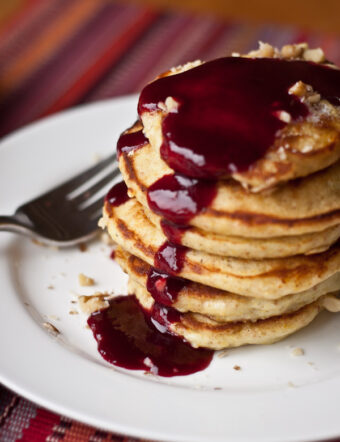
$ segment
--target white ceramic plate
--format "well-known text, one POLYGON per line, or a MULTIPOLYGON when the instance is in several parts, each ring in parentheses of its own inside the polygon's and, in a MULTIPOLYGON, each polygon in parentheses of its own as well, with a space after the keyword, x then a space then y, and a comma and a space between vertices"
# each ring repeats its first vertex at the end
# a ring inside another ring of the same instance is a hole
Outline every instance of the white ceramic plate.
MULTIPOLYGON (((173 378, 159 378, 135 371, 114 368, 101 359, 83 314, 70 315, 69 311, 78 307, 73 302, 78 294, 89 294, 98 289, 126 293, 126 280, 116 263, 109 258, 110 248, 99 242, 91 243, 88 250, 82 253, 78 248, 58 251, 35 245, 29 240, 0 232, 0 381, 12 389, 45 407, 91 425, 116 432, 153 439, 175 441, 295 441, 318 440, 340 435, 339 399, 340 395, 340 317, 322 313, 310 327, 276 345, 233 349, 223 359, 216 355, 210 367, 204 371, 190 376, 173 378), (80 271, 96 279, 96 287, 78 287, 77 278, 80 271), (46 320, 55 325, 61 332, 58 338, 49 335, 42 325, 46 320), (294 347, 302 347, 306 353, 294 358, 290 353, 294 347), (234 365, 239 365, 242 370, 234 371, 234 365)), ((21 203, 53 186, 90 165, 95 155, 103 156, 112 151, 119 133, 135 120, 136 112, 136 96, 108 101, 72 110, 34 124, 6 138, 0 144, 0 214, 10 214, 21 203)))

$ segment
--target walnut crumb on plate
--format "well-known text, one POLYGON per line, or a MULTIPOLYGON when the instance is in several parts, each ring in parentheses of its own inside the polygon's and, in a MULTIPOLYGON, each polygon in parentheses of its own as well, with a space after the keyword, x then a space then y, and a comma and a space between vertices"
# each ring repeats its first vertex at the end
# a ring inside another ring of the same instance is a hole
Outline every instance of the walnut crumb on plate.
POLYGON ((80 308, 83 313, 90 314, 96 311, 106 307, 109 305, 107 300, 110 295, 108 293, 104 293, 96 292, 96 293, 90 296, 85 296, 83 295, 78 297, 78 301, 79 305, 80 308))
POLYGON ((94 284, 94 279, 85 275, 82 273, 81 272, 78 276, 78 279, 79 285, 84 286, 93 286, 94 284))
POLYGON ((304 355, 305 353, 303 349, 299 347, 295 347, 297 348, 292 349, 291 354, 292 356, 296 357, 304 355))

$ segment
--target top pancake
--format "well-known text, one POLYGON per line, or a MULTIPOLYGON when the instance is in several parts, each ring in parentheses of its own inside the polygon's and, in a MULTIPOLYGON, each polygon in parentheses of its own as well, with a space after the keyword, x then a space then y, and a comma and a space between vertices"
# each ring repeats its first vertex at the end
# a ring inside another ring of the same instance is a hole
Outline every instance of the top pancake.
MULTIPOLYGON (((340 158, 340 116, 339 107, 332 104, 317 90, 313 86, 302 83, 300 78, 296 78, 296 82, 291 85, 287 94, 298 100, 308 108, 308 115, 294 119, 285 111, 275 111, 282 124, 276 132, 274 140, 263 156, 259 158, 244 170, 230 170, 218 175, 223 179, 230 176, 251 191, 256 192, 273 187, 280 183, 299 177, 303 177, 332 165, 340 158)), ((142 93, 139 109, 144 128, 144 132, 154 149, 158 152, 165 140, 163 127, 165 119, 176 114, 177 121, 181 122, 181 97, 173 96, 171 90, 166 95, 167 77, 178 76, 187 76, 189 70, 200 69, 202 62, 195 62, 172 70, 160 76, 155 82, 165 83, 162 87, 165 91, 165 95, 162 100, 153 107, 141 109, 141 105, 150 88, 149 84, 142 93)), ((311 49, 302 45, 292 45, 290 53, 285 46, 281 53, 273 49, 271 53, 267 47, 265 51, 250 54, 252 58, 261 57, 268 55, 274 58, 283 58, 288 60, 280 60, 289 65, 292 60, 305 60, 301 63, 309 63, 311 49)), ((181 169, 183 161, 178 163, 171 162, 163 156, 175 170, 185 174, 181 169)), ((325 66, 320 70, 326 70, 333 78, 340 71, 325 66)), ((199 118, 193 127, 185 129, 188 132, 201 128, 199 118)), ((257 127, 254 131, 253 138, 257 138, 261 132, 261 127, 257 127)), ((323 62, 325 58, 318 52, 319 58, 312 60, 323 62)), ((192 154, 182 154, 190 163, 192 154)), ((247 130, 241 127, 239 137, 247 130)), ((195 170, 191 176, 199 176, 195 170)), ((202 108, 206 104, 202 97, 202 108)))

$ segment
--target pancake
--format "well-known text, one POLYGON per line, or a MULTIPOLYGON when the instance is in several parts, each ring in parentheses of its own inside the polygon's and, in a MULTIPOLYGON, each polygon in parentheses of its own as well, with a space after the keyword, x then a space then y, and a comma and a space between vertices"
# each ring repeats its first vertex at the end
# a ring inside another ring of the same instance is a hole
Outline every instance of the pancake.
MULTIPOLYGON (((287 236, 267 238, 249 238, 237 236, 225 236, 205 231, 193 226, 181 231, 181 234, 176 236, 172 241, 193 249, 204 251, 208 253, 226 256, 238 257, 246 259, 279 258, 303 254, 307 255, 321 252, 326 250, 339 239, 340 235, 340 224, 319 232, 295 236, 287 236)), ((162 218, 150 210, 147 206, 143 206, 143 210, 148 218, 157 228, 162 230, 162 218)))
MULTIPOLYGON (((327 279, 327 280, 310 289, 303 292, 292 295, 288 295, 275 300, 270 300, 258 298, 254 298, 242 296, 189 281, 181 289, 172 305, 177 310, 181 312, 194 312, 208 317, 218 322, 243 321, 252 321, 294 312, 318 299, 322 296, 326 294, 340 289, 340 272, 327 279)), ((128 274, 130 278, 144 287, 146 287, 147 279, 151 266, 145 262, 118 247, 115 254, 115 259, 124 271, 128 274)))
MULTIPOLYGON (((296 97, 308 107, 309 114, 295 121, 290 119, 290 114, 281 111, 278 116, 285 124, 284 128, 277 132, 273 143, 268 149, 264 156, 256 161, 246 170, 232 172, 229 176, 238 181, 247 189, 256 192, 273 187, 280 183, 300 177, 306 176, 330 166, 340 159, 340 117, 339 108, 334 106, 309 85, 301 82, 302 78, 296 78, 296 82, 286 93, 296 97)), ((187 95, 187 91, 181 91, 182 86, 178 89, 179 97, 172 95, 171 89, 176 89, 172 80, 173 75, 177 76, 177 82, 191 75, 188 71, 193 70, 201 70, 202 62, 196 61, 174 69, 162 74, 155 80, 162 92, 161 99, 156 103, 156 107, 148 105, 150 109, 144 109, 140 114, 144 127, 144 131, 152 146, 158 153, 164 140, 162 129, 163 120, 172 112, 178 113, 178 119, 181 120, 181 94, 187 95)), ((283 53, 269 45, 265 45, 257 51, 253 51, 250 55, 252 59, 265 57, 280 59, 289 59, 288 63, 294 60, 302 60, 307 64, 312 52, 307 46, 297 45, 286 46, 283 53), (306 59, 303 54, 309 54, 306 59)), ((317 49, 314 53, 314 59, 324 63, 325 59, 317 49)), ((146 95, 150 94, 149 89, 154 90, 154 84, 146 86, 146 95)), ((320 67, 321 71, 329 71, 329 67, 320 67)), ((192 76, 191 81, 196 81, 197 76, 192 76)), ((199 100, 195 95, 190 99, 199 100)), ((200 129, 200 123, 194 126, 200 129)), ((143 90, 140 98, 143 100, 143 90)), ((188 130, 194 130, 191 126, 188 130)))
MULTIPOLYGON (((199 314, 189 313, 180 314, 180 320, 169 325, 170 331, 182 337, 194 347, 203 347, 218 350, 231 347, 236 347, 248 344, 271 344, 285 338, 300 329, 306 326, 315 318, 322 308, 319 300, 312 303, 293 313, 285 315, 272 317, 267 319, 254 322, 239 322, 219 323, 199 314)), ((154 302, 151 296, 143 286, 130 279, 128 285, 129 293, 134 293, 142 306, 146 309, 151 309, 154 302)))
MULTIPOLYGON (((189 221, 189 225, 196 227, 204 231, 225 235, 259 238, 268 238, 280 236, 294 236, 323 231, 340 224, 340 161, 331 167, 304 178, 293 181, 281 186, 269 193, 265 192, 254 194, 249 193, 239 184, 233 180, 217 182, 217 194, 209 206, 189 221)), ((147 189, 154 183, 165 175, 174 173, 161 158, 158 152, 148 143, 136 150, 120 155, 119 160, 119 166, 129 190, 129 195, 134 196, 143 206, 148 207, 147 198, 147 189)))
MULTIPOLYGON (((340 243, 338 242, 325 252, 307 256, 301 255, 293 257, 278 259, 251 260, 214 255, 189 249, 183 258, 183 266, 177 275, 186 279, 245 296, 273 299, 307 290, 325 280, 339 271, 340 267, 340 243)), ((167 239, 161 231, 155 228, 145 215, 144 211, 135 204, 133 200, 129 200, 117 207, 113 207, 106 203, 104 207, 103 216, 100 223, 101 227, 106 227, 112 239, 130 253, 153 265, 157 252, 167 239)))

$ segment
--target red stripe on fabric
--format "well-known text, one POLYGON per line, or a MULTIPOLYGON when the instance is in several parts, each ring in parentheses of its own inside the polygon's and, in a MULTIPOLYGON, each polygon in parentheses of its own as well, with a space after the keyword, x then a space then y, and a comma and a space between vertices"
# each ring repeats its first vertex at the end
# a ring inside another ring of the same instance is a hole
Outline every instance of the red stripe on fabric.
MULTIPOLYGON (((122 82, 124 82, 125 88, 124 93, 126 93, 138 90, 148 82, 154 78, 150 72, 154 66, 168 51, 176 37, 190 24, 190 17, 186 16, 172 16, 170 23, 164 25, 169 27, 161 37, 157 45, 153 49, 153 50, 143 56, 143 60, 137 66, 135 63, 130 71, 129 82, 127 78, 122 78, 122 82), (129 83, 129 91, 125 86, 129 83)), ((115 96, 118 92, 117 86, 114 91, 115 96)), ((167 65, 165 69, 172 67, 172 65, 167 65)), ((157 73, 159 74, 163 69, 160 68, 157 73)))
POLYGON ((228 24, 222 23, 218 23, 220 24, 216 24, 216 26, 206 40, 199 49, 199 57, 203 60, 207 60, 207 55, 209 52, 211 48, 216 42, 227 30, 230 26, 228 24))
POLYGON ((4 70, 7 65, 17 58, 29 47, 39 38, 44 38, 45 31, 60 15, 65 14, 66 7, 64 0, 47 0, 49 1, 39 6, 39 8, 27 18, 26 16, 24 22, 7 38, 0 40, 0 71, 4 70))
POLYGON ((120 30, 124 28, 126 15, 131 16, 127 8, 106 2, 101 5, 99 11, 88 20, 80 25, 80 28, 74 29, 74 35, 66 42, 57 49, 56 53, 12 93, 4 100, 0 101, 0 137, 23 124, 33 120, 61 95, 71 84, 75 83, 80 76, 79 72, 86 71, 90 63, 99 55, 101 46, 107 47, 107 39, 114 40, 119 33, 116 28, 120 30), (111 34, 108 34, 111 28, 111 34))
POLYGON ((40 6, 41 0, 27 0, 22 7, 21 5, 16 14, 13 15, 0 29, 0 38, 7 38, 3 36, 5 33, 9 33, 15 28, 19 27, 22 22, 26 20, 28 15, 36 8, 40 6))
POLYGON ((117 60, 140 35, 144 30, 155 18, 157 14, 147 9, 146 11, 142 12, 140 17, 127 29, 114 42, 100 57, 76 83, 72 84, 68 90, 51 106, 38 117, 41 117, 53 113, 73 104, 89 89, 102 74, 106 71, 107 67, 111 66, 114 60, 117 60))
POLYGON ((162 72, 166 71, 172 67, 182 63, 183 60, 188 61, 183 55, 183 51, 187 50, 188 39, 190 39, 197 29, 194 23, 195 17, 191 15, 183 15, 180 20, 177 20, 171 32, 167 37, 164 46, 159 45, 158 48, 157 56, 153 56, 151 52, 149 62, 145 63, 143 76, 138 76, 132 77, 133 81, 133 90, 137 91, 144 87, 146 82, 153 80, 158 75, 162 72))
POLYGON ((171 15, 160 16, 153 26, 147 30, 142 39, 138 39, 137 43, 125 54, 124 59, 114 70, 110 70, 109 75, 91 91, 84 101, 91 101, 132 92, 136 89, 136 85, 143 81, 145 83, 150 66, 152 66, 167 49, 175 36, 186 22, 185 18, 171 14, 171 15))
POLYGON ((41 408, 37 408, 37 413, 35 417, 31 420, 29 426, 23 430, 22 437, 20 440, 22 442, 45 442, 47 437, 53 433, 53 429, 54 425, 59 424, 61 417, 56 414, 49 411, 41 408))

